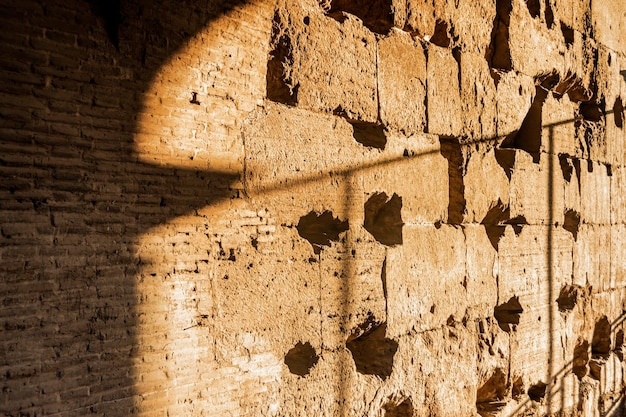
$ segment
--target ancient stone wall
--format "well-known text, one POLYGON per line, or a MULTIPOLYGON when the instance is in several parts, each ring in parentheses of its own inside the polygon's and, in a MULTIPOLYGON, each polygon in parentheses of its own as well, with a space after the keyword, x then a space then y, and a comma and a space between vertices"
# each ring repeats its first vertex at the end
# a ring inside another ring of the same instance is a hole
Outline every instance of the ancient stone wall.
POLYGON ((626 221, 626 153, 623 102, 626 98, 626 1, 556 0, 211 0, 16 2, 0 0, 0 324, 0 412, 7 416, 459 416, 622 415, 626 221))

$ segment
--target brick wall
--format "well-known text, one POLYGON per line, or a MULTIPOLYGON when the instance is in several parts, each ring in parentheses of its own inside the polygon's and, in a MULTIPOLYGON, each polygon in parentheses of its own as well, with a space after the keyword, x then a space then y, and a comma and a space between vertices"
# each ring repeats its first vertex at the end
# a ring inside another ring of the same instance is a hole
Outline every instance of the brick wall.
POLYGON ((444 1, 378 0, 365 2, 300 0, 116 2, 73 0, 62 4, 29 1, 0 3, 0 171, 0 321, 0 412, 8 416, 249 415, 488 416, 619 413, 623 383, 624 245, 625 141, 623 102, 626 97, 626 4, 553 0, 444 1))

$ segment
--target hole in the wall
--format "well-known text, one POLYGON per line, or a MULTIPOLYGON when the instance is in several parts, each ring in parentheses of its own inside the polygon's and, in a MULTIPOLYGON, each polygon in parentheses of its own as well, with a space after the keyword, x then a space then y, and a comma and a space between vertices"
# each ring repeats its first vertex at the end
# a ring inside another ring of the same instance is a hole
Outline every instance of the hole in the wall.
POLYGON ((615 101, 613 108, 614 121, 617 128, 623 128, 624 109, 622 101, 620 96, 618 96, 615 101))
POLYGON ((449 34, 448 28, 448 24, 445 20, 437 19, 435 25, 434 32, 430 39, 430 42, 438 46, 446 48, 450 46, 451 40, 449 34))
POLYGON ((440 137, 440 151, 442 155, 448 162, 449 192, 448 215, 448 223, 457 225, 462 223, 466 211, 466 207, 464 178, 465 164, 461 145, 458 140, 444 137, 440 137))
POLYGON ((542 382, 543 381, 539 381, 539 382, 535 384, 530 386, 528 390, 528 395, 532 401, 539 402, 545 397, 547 386, 547 384, 542 382))
POLYGON ((548 93, 544 88, 537 86, 536 93, 530 108, 521 125, 519 130, 507 136, 500 146, 502 148, 517 149, 522 150, 530 154, 533 158, 533 163, 539 163, 540 150, 541 146, 542 116, 542 109, 548 93))
POLYGON ((356 141, 367 147, 370 147, 383 150, 387 142, 387 138, 385 132, 384 127, 378 124, 356 121, 349 121, 353 128, 353 136, 356 141))
POLYGON ((489 210, 481 222, 484 227, 490 242, 494 249, 498 251, 499 242, 505 232, 505 227, 504 222, 508 220, 510 216, 510 212, 509 207, 504 205, 501 200, 498 200, 497 204, 489 210))
POLYGON ((332 0, 330 3, 330 8, 328 12, 329 16, 339 20, 338 18, 343 13, 351 14, 361 19, 364 25, 372 31, 381 34, 386 34, 393 26, 393 13, 391 0, 332 0))
POLYGON ((594 329, 591 346, 592 346, 592 354, 597 355, 606 355, 610 353, 611 349, 611 326, 609 321, 607 317, 603 315, 596 323, 594 329))
POLYGON ((320 357, 316 354, 315 350, 309 342, 304 343, 298 342, 293 348, 289 350, 284 359, 285 364, 287 365, 291 373, 296 375, 303 376, 309 374, 311 369, 315 366, 320 357))
POLYGON ((513 149, 503 149, 495 147, 494 150, 495 156, 497 163, 501 166, 505 173, 510 183, 511 178, 515 161, 516 151, 513 149))
POLYGON ((545 13, 544 11, 547 27, 551 30, 554 24, 554 14, 551 5, 550 0, 545 0, 545 13))
POLYGON ((394 357, 398 347, 398 343, 391 339, 385 338, 386 330, 386 322, 374 327, 368 331, 360 335, 353 334, 346 344, 351 353, 358 372, 367 375, 376 375, 384 380, 391 375, 394 357))
POLYGON ((580 224, 580 213, 572 209, 566 209, 564 216, 564 221, 563 228, 572 234, 575 241, 577 240, 577 236, 580 224))
POLYGON ((567 47, 569 47, 573 45, 575 39, 574 34, 574 30, 569 26, 562 22, 560 24, 563 37, 567 47))
POLYGON ((395 192, 390 199, 385 192, 380 192, 373 195, 365 202, 364 209, 365 213, 364 228, 379 242, 388 246, 392 246, 402 244, 402 231, 403 223, 401 215, 402 199, 395 192))
POLYGON ((296 228, 300 236, 307 240, 312 246, 316 254, 319 254, 323 246, 330 246, 330 241, 339 241, 339 235, 349 229, 348 220, 341 221, 333 216, 332 212, 328 211, 319 214, 312 210, 311 212, 300 218, 299 222, 296 228))
POLYGON ((579 339, 576 344, 573 355, 572 366, 572 372, 581 380, 588 372, 588 365, 590 357, 589 346, 589 342, 583 339, 579 339))
MULTIPOLYGON (((512 9, 512 4, 511 0, 496 0, 496 15, 494 19, 490 44, 486 51, 485 57, 490 68, 508 71, 512 69, 512 63, 509 44, 509 34, 510 16, 512 9)), ((490 71, 492 77, 497 84, 500 78, 497 71, 490 71)))
POLYGON ((515 330, 515 326, 519 325, 520 317, 524 310, 521 305, 517 296, 512 296, 507 302, 497 306, 494 309, 494 316, 498 322, 500 328, 507 332, 511 332, 511 330, 515 330))
POLYGON ((414 410, 412 402, 409 397, 407 398, 399 404, 391 403, 386 404, 383 408, 384 412, 383 417, 413 417, 414 413, 414 410))
POLYGON ((509 387, 507 383, 507 376, 501 368, 496 368, 491 376, 483 385, 478 388, 476 398, 476 406, 479 414, 484 417, 490 417, 494 415, 503 408, 507 403, 503 401, 507 395, 509 387))
POLYGON ((531 17, 536 18, 540 16, 540 1, 538 0, 526 0, 526 4, 531 17))
POLYGON ((580 102, 579 113, 585 120, 593 122, 600 122, 605 112, 605 106, 603 100, 599 102, 595 101, 580 102))
POLYGON ((575 306, 578 300, 579 294, 579 289, 577 286, 566 284, 561 288, 557 301, 556 299, 559 311, 564 312, 571 311, 575 306))
POLYGON ((190 101, 191 104, 199 105, 202 104, 198 101, 197 97, 198 93, 196 92, 192 92, 192 97, 190 101))
POLYGON ((298 85, 291 86, 286 70, 289 66, 293 64, 292 51, 292 47, 290 39, 287 35, 281 33, 281 24, 279 16, 277 12, 274 18, 272 41, 273 48, 267 65, 266 84, 266 89, 267 99, 288 105, 295 105, 297 102, 298 85))

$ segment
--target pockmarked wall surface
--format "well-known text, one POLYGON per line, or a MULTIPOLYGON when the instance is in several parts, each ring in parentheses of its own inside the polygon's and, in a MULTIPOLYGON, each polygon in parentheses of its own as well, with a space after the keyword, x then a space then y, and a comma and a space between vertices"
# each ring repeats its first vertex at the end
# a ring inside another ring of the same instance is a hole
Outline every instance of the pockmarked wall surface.
POLYGON ((0 6, 0 412, 4 416, 545 416, 617 416, 623 414, 626 211, 626 141, 623 103, 626 99, 626 5, 625 0, 432 0, 64 1, 2 0, 0 6))

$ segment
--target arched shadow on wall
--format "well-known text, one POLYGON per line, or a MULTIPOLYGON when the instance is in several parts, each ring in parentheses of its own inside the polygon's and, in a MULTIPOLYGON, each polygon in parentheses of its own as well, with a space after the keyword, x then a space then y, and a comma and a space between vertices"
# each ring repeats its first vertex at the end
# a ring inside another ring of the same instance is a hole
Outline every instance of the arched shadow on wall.
POLYGON ((3 179, 0 190, 2 280, 0 286, 3 329, 0 333, 0 386, 0 409, 6 416, 65 415, 130 415, 136 410, 132 355, 136 353, 138 318, 134 309, 141 298, 134 285, 142 261, 134 256, 133 246, 145 231, 197 209, 236 197, 240 191, 233 186, 241 174, 226 171, 170 168, 140 161, 133 148, 138 115, 143 109, 142 96, 161 67, 187 40, 215 19, 246 1, 212 0, 201 6, 192 1, 171 2, 78 0, 64 3, 31 1, 0 5, 4 34, 0 47, 3 103, 0 124, 0 169, 3 179))
MULTIPOLYGON (((101 2, 89 4, 104 20, 89 15, 87 4, 78 1, 72 26, 85 48, 59 43, 59 54, 48 57, 49 61, 27 65, 23 62, 37 60, 28 53, 37 49, 35 40, 26 36, 26 46, 4 45, 7 72, 33 74, 34 82, 14 85, 10 94, 30 99, 29 110, 5 114, 0 129, 2 136, 0 167, 6 180, 0 188, 0 209, 5 217, 2 227, 3 291, 3 310, 7 312, 2 343, 4 404, 20 404, 21 413, 127 415, 134 410, 131 356, 136 342, 134 307, 139 297, 133 285, 140 260, 133 258, 132 244, 148 230, 171 219, 237 196, 238 191, 233 185, 240 177, 234 173, 161 167, 139 161, 133 150, 136 116, 142 110, 142 102, 133 92, 147 90, 160 65, 181 47, 187 39, 224 12, 243 2, 213 1, 207 10, 194 9, 192 2, 178 3, 169 19, 162 20, 158 6, 146 1, 134 6, 135 15, 123 14, 126 2, 113 2, 114 10, 102 9, 101 2), (136 75, 119 85, 99 72, 116 70, 110 59, 121 59, 136 75), (137 19, 134 32, 119 35, 119 25, 125 25, 124 19, 137 19), (63 81, 81 86, 67 98, 63 81), (76 101, 85 107, 81 113, 62 107, 76 101), (93 65, 93 76, 83 73, 85 63, 93 65), (102 56, 91 55, 96 48, 103 48, 102 56), (142 33, 139 27, 148 27, 154 30, 142 33), (18 370, 12 360, 25 364, 18 370), (59 380, 52 384, 51 373, 59 380), (90 32, 92 25, 102 29, 90 32), (178 190, 166 195, 163 190, 178 190), (155 19, 151 25, 143 19, 155 19), (64 405, 72 403, 72 411, 64 405)), ((40 25, 54 27, 59 24, 43 5, 30 3, 6 13, 17 21, 32 19, 40 25)), ((348 256, 343 267, 349 273, 355 269, 348 256)), ((348 388, 342 385, 337 395, 342 396, 348 388)), ((354 171, 347 171, 340 173, 348 178, 354 171)), ((30 25, 16 31, 33 29, 30 25)))

